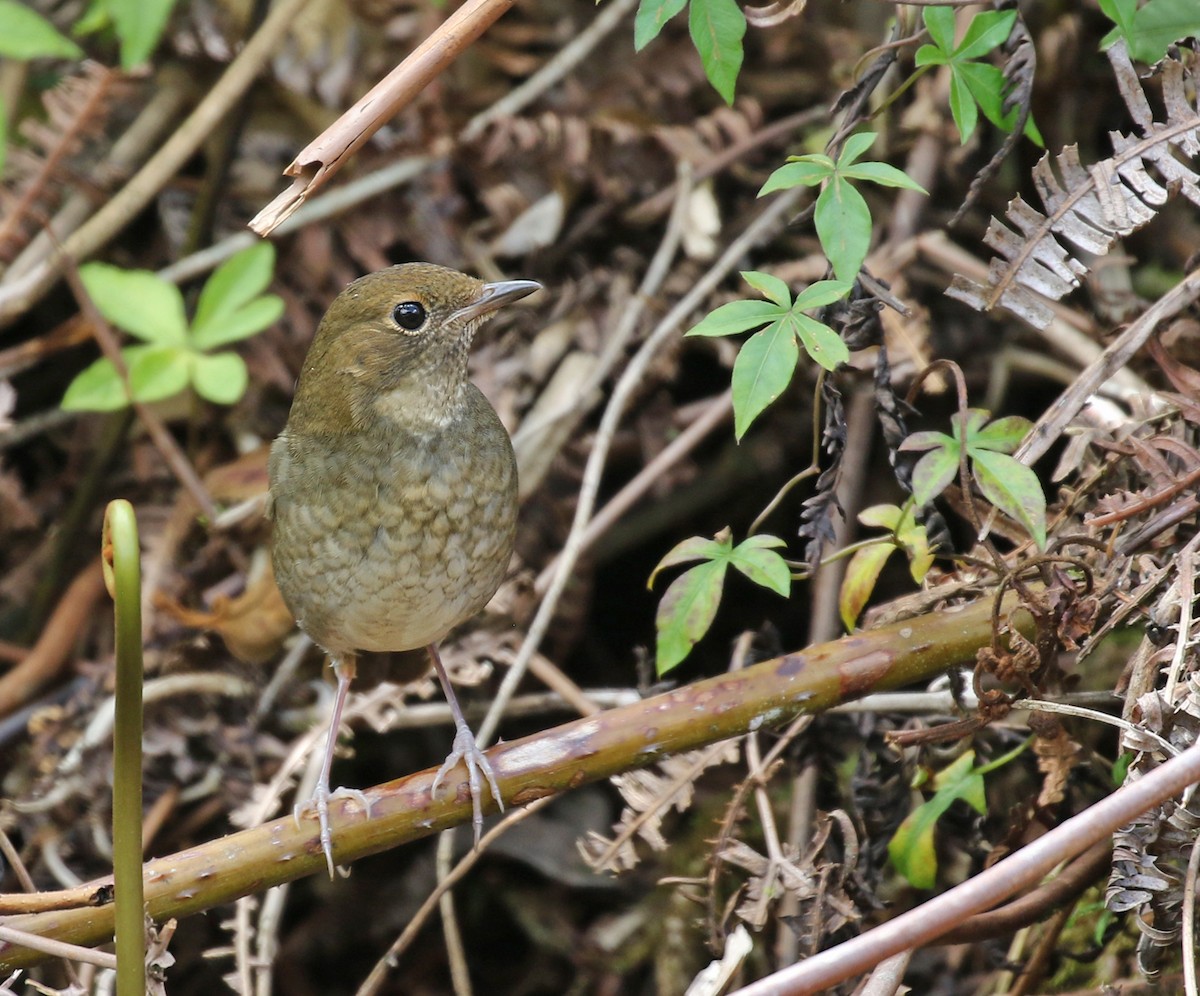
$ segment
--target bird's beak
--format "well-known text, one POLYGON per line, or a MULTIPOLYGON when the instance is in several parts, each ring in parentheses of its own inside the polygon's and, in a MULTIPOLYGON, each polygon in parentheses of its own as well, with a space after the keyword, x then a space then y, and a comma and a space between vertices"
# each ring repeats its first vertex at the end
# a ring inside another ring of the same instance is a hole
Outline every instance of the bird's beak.
POLYGON ((449 321, 460 322, 472 321, 487 315, 504 306, 521 299, 536 291, 541 289, 542 285, 536 281, 519 279, 487 283, 483 285, 479 294, 472 302, 457 310, 449 317, 449 321))

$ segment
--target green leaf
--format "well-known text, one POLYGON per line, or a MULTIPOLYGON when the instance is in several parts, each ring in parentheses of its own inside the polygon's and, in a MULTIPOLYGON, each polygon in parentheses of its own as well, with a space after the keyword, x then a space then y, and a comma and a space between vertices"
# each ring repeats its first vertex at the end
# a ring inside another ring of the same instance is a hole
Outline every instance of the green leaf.
POLYGON ((774 323, 767 328, 755 334, 741 348, 735 361, 732 377, 732 390, 735 419, 735 437, 740 440, 753 422, 769 404, 775 401, 791 381, 798 359, 799 349, 793 332, 781 323, 774 323))
POLYGON ((838 158, 837 167, 838 172, 845 176, 846 169, 852 166, 874 143, 877 138, 877 133, 871 132, 861 132, 852 135, 846 139, 841 153, 838 158))
POLYGON ((841 171, 843 176, 849 179, 870 181, 883 186, 904 188, 918 191, 927 194, 926 190, 910 178, 901 170, 889 164, 878 162, 869 162, 855 165, 841 171))
POLYGON ((175 346, 156 346, 130 348, 122 353, 128 361, 130 388, 135 400, 144 403, 152 403, 176 396, 186 388, 189 380, 189 351, 175 346))
POLYGON ((781 279, 772 275, 757 271, 742 271, 741 276, 752 287, 782 309, 790 309, 792 305, 791 294, 788 285, 781 279))
POLYGON ((746 30, 746 17, 735 0, 691 0, 689 8, 689 30, 709 81, 728 104, 732 104, 736 81, 743 59, 742 40, 746 30))
POLYGON ((1008 416, 993 421, 969 436, 969 449, 973 454, 976 449, 984 449, 1011 454, 1018 448, 1033 427, 1033 423, 1029 419, 1019 416, 1008 416))
POLYGON ((903 451, 917 451, 933 449, 955 442, 958 436, 952 437, 937 431, 927 430, 912 433, 903 440, 899 448, 903 451))
MULTIPOLYGON (((1105 15, 1116 24, 1116 31, 1128 41, 1134 31, 1133 24, 1137 8, 1137 0, 1099 0, 1100 8, 1105 15)), ((1102 48, 1107 48, 1109 43, 1107 37, 1102 44, 1102 48)))
POLYGON ((1200 9, 1194 0, 1151 0, 1135 12, 1133 19, 1133 29, 1128 40, 1131 57, 1152 64, 1162 60, 1170 45, 1180 40, 1200 35, 1200 9))
POLYGON ((660 601, 656 615, 656 669, 660 676, 671 670, 687 657, 692 648, 707 631, 715 615, 720 602, 727 561, 723 559, 700 564, 689 569, 672 582, 660 601))
POLYGON ((914 57, 915 66, 919 68, 930 66, 950 64, 951 59, 950 54, 935 45, 926 44, 919 47, 914 57))
POLYGON ((206 282, 199 296, 192 326, 193 342, 210 327, 218 325, 266 290, 273 276, 275 261, 275 248, 270 242, 261 241, 235 254, 216 269, 206 282))
POLYGON ((282 316, 284 309, 284 300, 276 295, 264 295, 253 300, 207 327, 194 328, 192 334, 192 345, 199 350, 206 350, 247 338, 269 327, 282 316))
POLYGON ((833 174, 833 163, 824 156, 820 157, 825 162, 818 162, 816 156, 806 157, 794 162, 790 162, 774 170, 758 193, 759 197, 780 190, 789 189, 796 186, 816 186, 833 174))
POLYGON ((954 8, 947 6, 931 6, 923 8, 922 14, 925 26, 937 47, 947 53, 952 53, 954 49, 955 17, 954 8))
POLYGON ((848 632, 853 630, 857 620, 871 595, 884 565, 897 548, 889 538, 880 540, 856 551, 846 568, 839 596, 839 613, 848 632))
POLYGON ((648 589, 652 587, 659 572, 669 567, 698 560, 711 560, 725 557, 732 548, 731 532, 726 528, 717 534, 715 540, 702 537, 691 537, 680 542, 660 560, 651 574, 647 584, 648 589))
POLYGON ((880 504, 863 509, 858 516, 858 521, 863 525, 895 531, 905 517, 904 511, 895 505, 885 504, 880 504))
POLYGON ((869 249, 871 234, 871 218, 868 206, 860 193, 847 181, 835 176, 823 189, 816 202, 814 220, 820 243, 833 268, 835 275, 842 280, 851 281, 856 278, 869 249))
POLYGON ((102 356, 78 374, 69 385, 60 405, 65 411, 116 411, 128 406, 129 398, 114 365, 109 359, 102 356))
POLYGON ((978 13, 972 19, 962 40, 954 53, 958 60, 976 59, 986 54, 1005 42, 1010 35, 1017 16, 1017 10, 993 11, 978 13))
POLYGON ((227 351, 213 355, 193 355, 191 359, 191 382, 198 395, 216 404, 233 405, 244 395, 248 382, 248 372, 244 361, 237 353, 227 351))
POLYGON ((634 31, 635 51, 640 51, 659 34, 663 26, 683 9, 688 0, 641 0, 635 19, 634 31))
POLYGON ((853 281, 837 280, 822 280, 813 283, 798 294, 792 307, 792 311, 805 311, 829 305, 845 297, 853 287, 853 281))
POLYGON ((849 359, 850 351, 839 335, 827 326, 807 316, 797 312, 792 314, 787 324, 800 339, 807 354, 811 358, 825 369, 832 371, 849 359))
POLYGON ((79 267, 79 274, 88 294, 102 315, 116 326, 149 343, 181 346, 186 343, 187 327, 182 296, 177 288, 148 271, 128 270, 102 263, 89 263, 79 267))
POLYGON ((123 69, 132 69, 146 62, 158 44, 176 0, 104 0, 120 43, 120 61, 123 69))
POLYGON ((28 60, 45 57, 77 60, 83 58, 84 53, 75 43, 60 33, 51 23, 25 4, 9 0, 0 0, 0 56, 17 60, 28 60))
POLYGON ((727 303, 717 308, 685 333, 686 336, 722 336, 740 333, 780 319, 788 312, 768 301, 744 300, 727 303))
POLYGON ((973 133, 977 125, 978 113, 977 105, 969 89, 960 72, 956 71, 951 75, 950 106, 953 120, 960 135, 960 144, 965 144, 973 133))
POLYGON ((732 550, 728 557, 728 562, 750 580, 786 598, 791 594, 791 571, 783 557, 772 548, 786 545, 783 540, 773 536, 760 535, 749 538, 732 550))
POLYGON ((998 508, 1024 525, 1029 531, 1039 550, 1044 550, 1046 543, 1046 502, 1037 476, 1032 470, 1008 455, 987 450, 977 450, 970 452, 973 458, 972 471, 983 495, 998 508))
POLYGON ((978 769, 973 767, 974 751, 967 751, 940 773, 935 780, 937 790, 932 798, 916 808, 901 824, 889 842, 888 850, 891 863, 914 887, 928 889, 933 887, 936 881, 937 867, 934 833, 936 823, 957 799, 962 799, 982 813, 986 812, 983 778, 978 769))
POLYGON ((912 481, 913 498, 918 506, 926 506, 953 481, 959 470, 959 444, 955 441, 949 441, 946 445, 926 453, 913 468, 912 481))

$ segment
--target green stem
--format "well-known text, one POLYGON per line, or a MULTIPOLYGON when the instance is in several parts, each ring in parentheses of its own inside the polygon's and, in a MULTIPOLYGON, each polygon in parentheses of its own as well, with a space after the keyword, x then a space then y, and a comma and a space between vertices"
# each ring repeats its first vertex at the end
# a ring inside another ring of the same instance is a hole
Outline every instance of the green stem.
POLYGON ((106 585, 115 602, 116 674, 113 791, 113 835, 115 939, 117 962, 116 989, 118 996, 142 996, 145 992, 145 919, 142 868, 142 716, 143 669, 141 633, 141 596, 140 551, 135 513, 129 502, 119 498, 109 503, 105 514, 102 557, 106 585))

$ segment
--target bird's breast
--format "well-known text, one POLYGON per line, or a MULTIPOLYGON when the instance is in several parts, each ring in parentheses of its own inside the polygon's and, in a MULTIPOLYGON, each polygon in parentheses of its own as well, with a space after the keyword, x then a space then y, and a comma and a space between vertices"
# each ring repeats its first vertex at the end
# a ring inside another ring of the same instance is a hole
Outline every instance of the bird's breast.
POLYGON ((329 651, 413 649, 440 640, 451 629, 480 611, 502 581, 512 552, 516 513, 516 471, 511 441, 482 395, 442 432, 411 434, 392 424, 374 432, 336 436, 283 433, 272 448, 270 467, 274 527, 273 558, 280 591, 303 629, 329 651))

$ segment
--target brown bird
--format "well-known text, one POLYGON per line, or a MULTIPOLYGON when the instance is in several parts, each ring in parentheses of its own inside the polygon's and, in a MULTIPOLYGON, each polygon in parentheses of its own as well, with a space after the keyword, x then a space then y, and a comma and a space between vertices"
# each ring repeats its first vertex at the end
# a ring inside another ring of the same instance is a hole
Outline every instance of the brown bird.
MULTIPOLYGON (((322 319, 300 375, 289 418, 270 453, 268 515, 274 520, 273 561, 278 588, 301 628, 328 653, 338 681, 320 778, 312 799, 331 876, 334 868, 328 812, 330 770, 343 709, 359 651, 403 651, 426 646, 457 726, 452 749, 434 780, 433 792, 461 759, 467 767, 477 843, 482 825, 482 775, 501 809, 502 803, 492 768, 467 726, 436 647, 452 628, 477 614, 497 590, 512 554, 517 504, 517 472, 511 441, 495 411, 467 377, 467 352, 477 328, 499 308, 541 288, 534 280, 512 280, 488 283, 440 266, 410 262, 362 277, 343 290, 322 319)), ((370 813, 363 793, 341 788, 334 794, 354 797, 370 813)))

